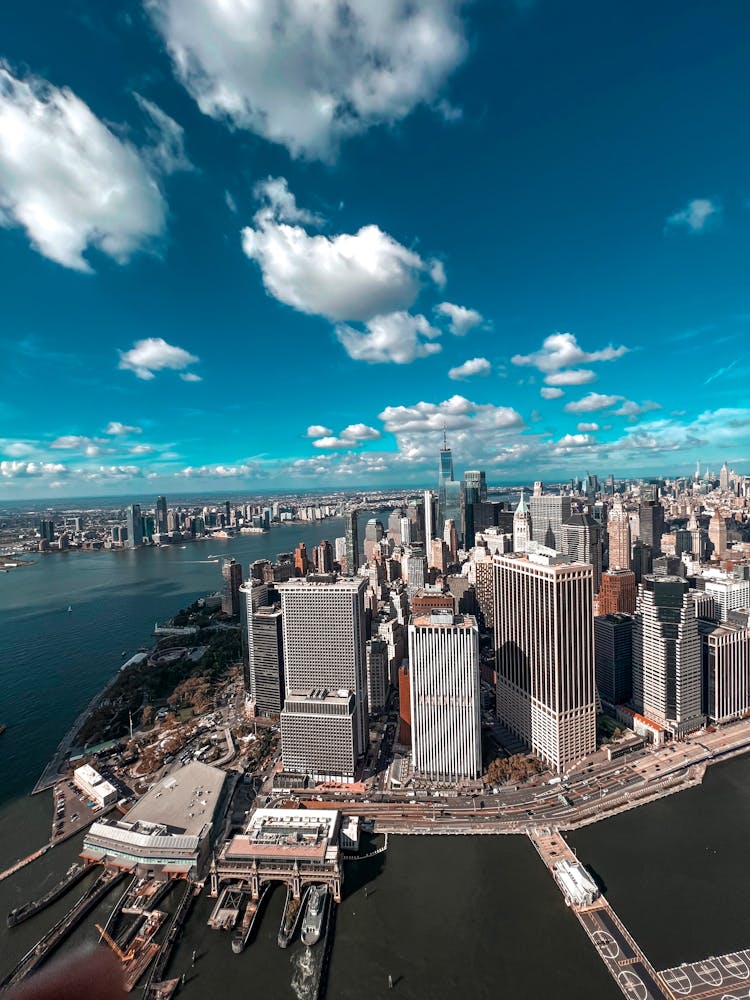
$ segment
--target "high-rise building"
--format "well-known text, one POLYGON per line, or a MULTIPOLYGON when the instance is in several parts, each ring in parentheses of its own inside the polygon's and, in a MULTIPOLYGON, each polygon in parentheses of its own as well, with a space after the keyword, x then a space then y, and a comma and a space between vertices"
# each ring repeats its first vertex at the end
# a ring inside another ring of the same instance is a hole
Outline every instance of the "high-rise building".
POLYGON ((370 562, 373 558, 377 546, 383 537, 384 533, 384 526, 380 520, 373 518, 367 521, 365 528, 364 553, 366 562, 370 562))
POLYGON ((477 559, 475 566, 475 585, 477 601, 479 606, 479 616, 484 627, 488 629, 494 629, 494 561, 490 555, 477 559))
POLYGON ((633 621, 632 615, 617 613, 607 613, 594 618, 595 662, 597 689, 603 706, 609 709, 629 701, 632 691, 632 643, 633 621))
POLYGON ((413 760, 416 773, 434 780, 455 781, 478 778, 481 773, 481 733, 478 629, 474 617, 440 610, 429 614, 412 616, 409 625, 409 663, 413 760))
POLYGON ((301 542, 295 550, 294 555, 295 574, 300 577, 305 577, 309 571, 310 565, 305 544, 301 542))
POLYGON ((457 526, 452 518, 447 518, 444 524, 444 541, 448 549, 451 562, 455 562, 458 556, 459 540, 457 526))
POLYGON ((283 769, 288 772, 311 775, 316 781, 353 782, 360 747, 357 719, 355 694, 345 689, 330 691, 326 688, 298 691, 287 688, 284 706, 280 716, 283 769))
POLYGON ((314 559, 314 563, 318 573, 329 573, 333 571, 333 550, 329 541, 325 539, 313 550, 314 559))
POLYGON ((475 527, 474 514, 474 509, 477 504, 485 502, 487 498, 487 489, 485 472, 481 470, 466 470, 464 474, 464 547, 469 550, 474 544, 475 527))
POLYGON ((285 693, 283 649, 283 627, 281 610, 278 605, 259 606, 254 614, 253 625, 253 678, 255 714, 265 716, 278 716, 284 705, 285 693))
POLYGON ((659 500, 641 500, 639 511, 640 537, 644 544, 650 547, 653 555, 659 555, 661 551, 661 542, 664 525, 664 510, 659 500))
POLYGON ((728 621, 721 625, 711 622, 699 621, 698 626, 702 644, 702 658, 704 685, 703 711, 713 723, 723 723, 744 717, 750 708, 750 628, 747 623, 728 621))
POLYGON ((571 518, 571 497, 540 492, 531 496, 528 503, 532 529, 532 540, 544 546, 555 550, 559 552, 563 552, 563 524, 571 518))
POLYGON ((528 547, 528 543, 532 540, 532 525, 528 506, 526 503, 524 491, 522 489, 519 501, 514 514, 513 523, 513 550, 517 553, 524 553, 528 547))
POLYGON ((404 746, 411 746, 411 703, 409 670, 407 665, 402 665, 398 671, 399 715, 399 731, 398 742, 404 746))
POLYGON ((168 515, 167 500, 165 496, 158 496, 156 502, 156 531, 160 534, 164 534, 168 533, 168 515))
POLYGON ((387 702, 389 681, 388 672, 389 661, 388 646, 385 640, 381 638, 371 638, 366 644, 367 682, 369 713, 376 714, 383 710, 387 702))
POLYGON ((600 615, 612 614, 621 612, 631 615, 635 613, 636 608, 637 588, 635 575, 631 570, 621 569, 611 569, 601 575, 601 585, 598 598, 598 610, 600 615))
POLYGON ((729 470, 725 461, 722 466, 720 472, 719 481, 720 491, 727 491, 729 488, 729 470))
POLYGON ((240 588, 242 584, 242 566, 232 558, 223 558, 222 565, 223 588, 222 593, 222 612, 233 617, 240 616, 240 588))
POLYGON ((656 577, 648 574, 642 580, 633 632, 633 700, 636 708, 648 718, 680 737, 700 727, 702 723, 701 670, 701 643, 688 582, 680 577, 656 577))
POLYGON ((356 509, 346 513, 345 520, 346 558, 346 574, 349 576, 355 576, 359 568, 359 542, 358 519, 358 512, 356 509))
POLYGON ((139 504, 131 504, 126 511, 126 516, 127 538, 124 544, 130 548, 137 547, 141 545, 143 541, 143 529, 141 509, 139 504))
POLYGON ((733 577, 724 577, 717 579, 707 579, 703 587, 706 594, 713 598, 718 614, 719 622, 727 622, 730 611, 750 607, 750 580, 740 579, 733 577))
POLYGON ((719 560, 726 558, 727 546, 727 525, 726 520, 717 509, 714 511, 709 524, 708 535, 712 548, 712 559, 719 560))
POLYGON ((434 503, 432 493, 429 489, 424 492, 424 523, 425 527, 424 532, 425 550, 428 554, 431 550, 431 547, 435 532, 434 503))
MULTIPOLYGON (((325 689, 331 691, 345 690, 354 693, 355 733, 357 738, 356 757, 366 750, 368 735, 367 674, 366 670, 364 596, 368 581, 362 578, 311 577, 295 578, 278 585, 282 606, 285 679, 288 694, 325 689)), ((284 736, 282 723, 282 748, 284 736)))
POLYGON ((402 562, 404 566, 404 578, 407 585, 407 589, 409 596, 414 594, 424 586, 427 579, 427 560, 420 548, 413 548, 402 562))
POLYGON ((252 575, 239 589, 241 629, 240 628, 246 698, 252 703, 256 699, 255 667, 254 620, 257 609, 268 604, 269 597, 267 585, 252 575))
POLYGON ((594 592, 598 593, 601 586, 602 564, 601 526, 587 513, 577 513, 571 515, 569 520, 562 526, 563 550, 572 561, 592 564, 593 569, 594 592))
POLYGON ((609 568, 614 569, 620 569, 629 570, 631 566, 631 536, 629 518, 627 512, 623 507, 621 499, 618 495, 614 500, 613 506, 608 518, 607 526, 609 547, 609 568))
POLYGON ((443 447, 440 451, 438 489, 438 521, 435 534, 442 534, 446 520, 453 520, 460 540, 462 533, 463 522, 462 515, 462 483, 454 479, 452 452, 447 445, 447 440, 444 431, 443 447))
POLYGON ((558 771, 596 750, 596 705, 593 628, 593 570, 591 565, 566 563, 539 556, 515 556, 495 557, 495 623, 497 658, 497 717, 558 771))

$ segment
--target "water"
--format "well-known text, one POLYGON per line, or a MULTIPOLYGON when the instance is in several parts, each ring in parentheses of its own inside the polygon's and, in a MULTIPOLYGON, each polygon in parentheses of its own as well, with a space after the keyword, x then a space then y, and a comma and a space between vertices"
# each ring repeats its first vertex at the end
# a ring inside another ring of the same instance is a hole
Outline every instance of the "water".
MULTIPOLYGON (((344 901, 337 911, 327 996, 344 1000, 356 997, 422 998, 497 997, 613 1000, 621 996, 527 840, 513 837, 391 837, 387 854, 347 867, 344 901)), ((247 563, 343 533, 340 522, 278 527, 268 534, 159 550, 41 555, 33 566, 0 576, 0 720, 10 726, 0 742, 0 870, 45 842, 50 834, 50 795, 26 796, 69 724, 119 667, 122 653, 147 643, 155 619, 164 619, 202 594, 221 586, 220 566, 202 561, 208 553, 224 552, 247 563)), ((745 853, 750 837, 750 759, 741 758, 709 769, 703 785, 580 831, 571 838, 582 861, 605 883, 610 900, 657 969, 750 945, 750 904, 744 891, 745 853)), ((169 971, 186 975, 185 998, 254 994, 310 1000, 323 949, 306 949, 298 940, 284 952, 275 944, 285 893, 277 888, 263 912, 256 937, 240 957, 231 953, 231 937, 205 927, 212 903, 205 896, 197 901, 169 971), (200 954, 193 970, 190 961, 193 948, 200 954)), ((8 932, 3 916, 12 907, 52 886, 79 854, 81 837, 63 844, 0 885, 0 976, 4 975, 83 890, 85 883, 29 922, 8 932)), ((117 891, 74 934, 63 951, 95 942, 94 922, 104 923, 117 891)))

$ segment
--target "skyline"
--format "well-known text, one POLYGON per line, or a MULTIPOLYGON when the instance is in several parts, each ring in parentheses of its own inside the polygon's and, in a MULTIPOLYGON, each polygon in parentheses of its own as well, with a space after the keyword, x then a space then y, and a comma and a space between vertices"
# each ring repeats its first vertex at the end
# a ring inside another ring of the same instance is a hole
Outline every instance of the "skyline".
POLYGON ((493 486, 584 475, 692 474, 696 464, 750 470, 746 265, 750 221, 745 174, 749 140, 737 123, 750 75, 741 47, 748 14, 737 5, 632 4, 623 12, 581 2, 572 18, 546 0, 498 5, 441 0, 426 4, 349 2, 350 18, 336 18, 330 5, 289 4, 274 34, 262 3, 246 3, 233 29, 216 0, 195 2, 188 20, 179 0, 123 4, 114 12, 75 0, 43 5, 47 30, 38 32, 38 13, 14 12, 0 48, 0 260, 4 274, 4 366, 0 381, 0 495, 7 501, 92 496, 373 488, 433 483, 444 426, 459 477, 480 465, 493 486))

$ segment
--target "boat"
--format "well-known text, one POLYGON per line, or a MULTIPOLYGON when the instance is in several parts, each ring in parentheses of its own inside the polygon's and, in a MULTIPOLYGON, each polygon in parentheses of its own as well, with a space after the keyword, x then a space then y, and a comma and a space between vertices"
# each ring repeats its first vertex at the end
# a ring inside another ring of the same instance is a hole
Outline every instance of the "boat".
POLYGON ((1 735, 5 732, 7 728, 7 724, 0 723, 0 735, 1 735))
POLYGON ((328 897, 328 888, 324 885, 314 885, 310 891, 301 930, 301 939, 306 946, 313 946, 319 941, 328 897))
POLYGON ((67 609, 68 614, 69 613, 72 613, 72 606, 69 605, 67 609))

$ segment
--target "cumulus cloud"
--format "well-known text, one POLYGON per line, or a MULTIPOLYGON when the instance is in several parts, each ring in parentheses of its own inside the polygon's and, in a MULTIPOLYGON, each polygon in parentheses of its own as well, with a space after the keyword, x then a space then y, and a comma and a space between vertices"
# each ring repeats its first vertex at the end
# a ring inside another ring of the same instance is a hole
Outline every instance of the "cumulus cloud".
POLYGON ((544 378, 545 383, 552 386, 574 386, 586 384, 596 380, 596 375, 592 370, 580 369, 573 369, 550 373, 544 378))
POLYGON ((136 251, 151 244, 165 229, 166 207, 155 176, 143 156, 132 144, 120 139, 68 88, 57 88, 39 77, 17 78, 6 63, 0 62, 0 224, 24 228, 35 250, 62 265, 85 273, 93 270, 83 254, 93 247, 120 263, 127 261, 136 251))
POLYGON ((564 408, 566 412, 579 413, 593 412, 609 408, 623 401, 624 397, 617 395, 608 395, 592 392, 580 400, 568 402, 564 408))
POLYGON ((139 434, 142 433, 142 428, 132 425, 127 425, 117 421, 110 421, 105 429, 104 433, 108 435, 118 436, 123 435, 139 434))
POLYGON ((79 435, 64 435, 57 438, 51 443, 50 448, 57 450, 68 450, 75 451, 90 457, 94 457, 103 454, 111 453, 113 449, 107 446, 106 442, 102 440, 79 435))
POLYGON ((586 447, 594 444, 596 439, 590 435, 585 433, 577 433, 573 434, 567 434, 557 441, 552 453, 559 454, 564 453, 570 450, 586 447))
POLYGON ((314 447, 320 449, 341 449, 357 447, 367 441, 379 440, 383 436, 378 429, 362 423, 354 423, 344 428, 338 436, 333 435, 329 429, 315 426, 308 428, 308 437, 311 430, 323 430, 325 434, 312 442, 314 447))
POLYGON ((468 360, 459 366, 450 369, 448 373, 449 378, 453 380, 463 380, 476 375, 486 376, 490 374, 491 370, 491 363, 485 358, 474 358, 468 360))
MULTIPOLYGON (((135 342, 131 349, 124 352, 120 351, 119 369, 133 371, 138 378, 144 380, 152 380, 155 376, 155 372, 168 369, 176 371, 182 371, 191 365, 198 362, 199 358, 180 347, 168 344, 163 338, 148 338, 135 342)), ((198 376, 194 377, 199 380, 198 376)))
POLYGON ((6 479, 29 478, 35 478, 47 476, 60 476, 65 475, 67 471, 66 466, 60 463, 13 461, 0 461, 0 476, 6 479))
POLYGON ((403 246, 376 225, 366 225, 354 234, 310 235, 302 225, 290 223, 308 221, 315 217, 299 207, 284 178, 267 178, 257 189, 263 203, 254 220, 255 226, 242 229, 242 244, 245 255, 259 265, 265 290, 276 299, 306 314, 320 315, 333 321, 367 321, 379 315, 408 309, 416 298, 426 277, 438 283, 445 278, 441 266, 436 270, 436 262, 423 260, 417 253, 403 246))
POLYGON ((341 433, 342 438, 354 441, 366 441, 377 440, 382 436, 379 430, 363 423, 355 423, 347 426, 341 433))
POLYGON ((433 104, 449 75, 463 61, 468 49, 459 13, 463 0, 435 0, 410 4, 399 0, 348 0, 347 4, 288 0, 283 5, 260 0, 229 3, 222 0, 152 0, 146 4, 165 42, 176 75, 206 114, 286 146, 294 156, 331 159, 340 141, 378 124, 390 124, 405 118, 418 104, 433 104))
POLYGON ((182 372, 179 377, 182 381, 193 383, 202 381, 202 377, 195 373, 191 372, 182 372))
POLYGON ((577 426, 577 430, 584 433, 591 432, 595 432, 599 430, 599 424, 595 422, 580 422, 577 426))
POLYGON ((464 336, 471 330, 483 323, 483 317, 478 311, 448 302, 443 302, 435 307, 435 311, 438 315, 449 318, 449 331, 456 336, 464 336))
POLYGON ((332 430, 324 425, 309 425, 306 432, 306 437, 313 438, 323 437, 332 435, 332 430))
MULTIPOLYGON (((541 349, 528 355, 516 355, 511 358, 512 364, 520 366, 531 366, 548 375, 558 372, 564 368, 571 368, 577 365, 616 360, 630 350, 624 346, 615 347, 611 344, 601 349, 590 352, 583 350, 578 344, 575 335, 568 333, 556 333, 547 337, 543 342, 541 349)), ((562 383, 566 384, 581 384, 579 383, 562 383)))
POLYGON ((564 392, 561 388, 547 387, 542 387, 540 390, 541 397, 547 400, 559 398, 564 396, 564 392))
POLYGON ((231 478, 246 478, 260 473, 261 469, 260 465, 256 463, 240 463, 229 465, 220 464, 214 465, 203 465, 199 467, 188 466, 174 473, 175 477, 190 479, 195 478, 199 479, 214 478, 224 479, 231 478))
POLYGON ((479 424, 497 429, 519 428, 523 426, 523 419, 513 408, 488 404, 477 404, 457 394, 438 404, 421 402, 411 406, 388 406, 379 415, 385 426, 386 431, 396 434, 407 432, 416 433, 442 432, 444 428, 448 430, 466 429, 479 424))
POLYGON ((625 416, 633 420, 644 413, 660 409, 660 404, 647 400, 640 404, 630 400, 626 400, 617 410, 613 411, 616 416, 625 416))
POLYGON ((335 330, 337 338, 352 359, 375 363, 386 363, 407 364, 418 358, 441 352, 441 345, 434 342, 440 335, 440 331, 430 325, 423 315, 413 315, 407 312, 400 311, 374 317, 367 322, 363 331, 346 324, 339 324, 335 330))
POLYGON ((709 224, 718 223, 721 213, 721 207, 715 200, 701 198, 691 200, 684 208, 669 216, 666 221, 666 229, 683 228, 692 233, 699 233, 705 230, 709 224))

